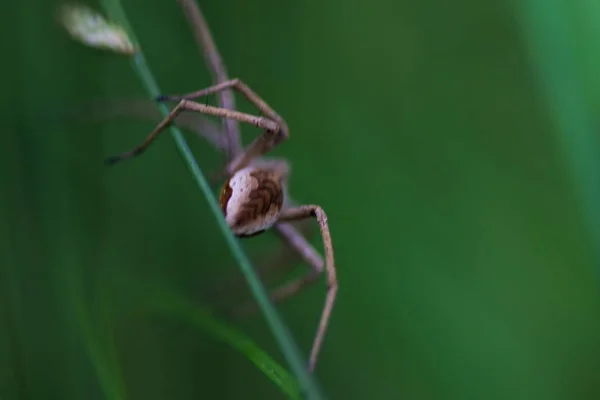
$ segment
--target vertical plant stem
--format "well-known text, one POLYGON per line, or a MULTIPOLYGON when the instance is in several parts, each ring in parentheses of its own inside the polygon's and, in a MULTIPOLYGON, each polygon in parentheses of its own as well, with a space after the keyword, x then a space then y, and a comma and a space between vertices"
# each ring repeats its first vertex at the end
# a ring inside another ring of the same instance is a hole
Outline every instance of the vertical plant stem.
MULTIPOLYGON (((179 129, 172 125, 170 131, 175 141, 177 147, 187 166, 207 200, 210 208, 217 219, 219 227, 222 232, 235 260, 239 266, 259 306, 291 369, 298 380, 303 394, 310 399, 318 399, 323 398, 314 380, 307 374, 306 365, 286 326, 282 322, 266 291, 240 246, 227 225, 213 196, 209 185, 201 171, 179 129)), ((118 0, 102 0, 101 4, 110 19, 120 24, 127 32, 138 51, 132 57, 133 68, 141 81, 150 98, 156 98, 161 92, 148 66, 138 41, 118 0)), ((169 111, 166 105, 158 103, 157 108, 164 117, 168 116, 169 111)))

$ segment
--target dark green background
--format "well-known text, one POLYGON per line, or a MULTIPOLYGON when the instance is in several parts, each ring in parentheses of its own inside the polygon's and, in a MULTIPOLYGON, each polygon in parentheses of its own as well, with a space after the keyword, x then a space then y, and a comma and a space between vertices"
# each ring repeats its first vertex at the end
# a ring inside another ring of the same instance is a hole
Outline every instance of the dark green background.
MULTIPOLYGON (((200 1, 231 75, 242 78, 287 119, 292 137, 276 152, 292 162, 291 190, 296 201, 320 204, 328 213, 336 252, 340 290, 316 376, 330 399, 597 399, 600 394, 600 306, 594 246, 557 137, 559 132, 526 47, 524 23, 511 2, 453 1, 226 1, 200 1)), ((237 271, 214 218, 167 135, 141 158, 110 170, 101 165, 104 156, 130 148, 153 127, 149 122, 130 120, 80 125, 61 117, 67 108, 92 100, 145 96, 126 59, 76 45, 54 22, 55 1, 34 0, 3 5, 2 87, 11 95, 3 99, 0 162, 0 399, 99 399, 109 395, 102 388, 120 386, 130 399, 281 399, 280 391, 242 355, 181 323, 144 316, 138 299, 153 297, 136 286, 136 277, 155 276, 191 296, 237 271), (123 381, 106 383, 93 364, 104 357, 112 357, 123 381), (87 336, 116 345, 111 354, 96 354, 87 336)), ((166 93, 180 93, 208 85, 211 81, 175 0, 124 0, 124 5, 160 85, 166 93)), ((304 353, 308 353, 324 296, 323 281, 279 308, 304 353)), ((598 99, 598 54, 583 23, 584 7, 565 8, 565 17, 576 31, 578 64, 589 99, 598 99)), ((237 325, 283 364, 281 353, 259 315, 237 325)), ((204 171, 214 171, 223 159, 195 136, 187 136, 204 171)), ((274 234, 243 243, 255 257, 281 248, 274 234)), ((250 126, 242 128, 246 143, 258 132, 250 126)), ((252 109, 239 99, 242 110, 252 109)))

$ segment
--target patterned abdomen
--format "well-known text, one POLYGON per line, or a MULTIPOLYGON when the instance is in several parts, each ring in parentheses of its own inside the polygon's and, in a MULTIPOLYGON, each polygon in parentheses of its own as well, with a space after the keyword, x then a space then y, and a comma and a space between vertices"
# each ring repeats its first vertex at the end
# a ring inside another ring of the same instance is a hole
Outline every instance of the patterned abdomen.
POLYGON ((269 171, 258 169, 254 167, 247 167, 237 172, 224 184, 219 197, 219 203, 228 224, 234 234, 240 237, 247 237, 261 233, 273 225, 277 221, 283 205, 283 192, 280 181, 269 171))

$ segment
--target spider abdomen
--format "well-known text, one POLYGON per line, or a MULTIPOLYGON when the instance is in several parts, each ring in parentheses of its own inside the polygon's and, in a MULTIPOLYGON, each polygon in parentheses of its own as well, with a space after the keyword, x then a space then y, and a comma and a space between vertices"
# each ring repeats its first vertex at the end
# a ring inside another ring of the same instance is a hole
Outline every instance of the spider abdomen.
POLYGON ((274 225, 280 214, 283 204, 283 191, 279 179, 270 170, 264 170, 253 167, 247 167, 237 172, 225 182, 219 197, 219 203, 229 226, 234 234, 240 237, 246 237, 258 234, 274 225))

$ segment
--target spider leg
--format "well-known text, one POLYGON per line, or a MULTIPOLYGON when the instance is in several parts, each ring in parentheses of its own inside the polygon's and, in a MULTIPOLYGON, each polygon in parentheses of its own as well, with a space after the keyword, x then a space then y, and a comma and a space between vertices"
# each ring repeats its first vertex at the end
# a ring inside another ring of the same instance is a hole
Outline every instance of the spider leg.
POLYGON ((193 111, 211 116, 230 118, 259 127, 265 130, 265 133, 256 140, 255 143, 261 139, 266 142, 272 142, 277 136, 280 129, 278 124, 269 118, 259 117, 231 110, 210 106, 183 99, 171 111, 140 144, 130 151, 124 152, 118 155, 107 158, 105 162, 108 165, 112 165, 123 160, 142 154, 147 148, 156 138, 182 111, 193 111))
MULTIPOLYGON (((83 122, 111 120, 115 120, 121 118, 130 118, 140 120, 146 120, 157 124, 164 119, 151 101, 135 98, 129 99, 122 99, 107 101, 92 101, 80 107, 76 108, 71 107, 72 116, 83 122)), ((219 126, 209 119, 201 115, 188 113, 181 113, 172 121, 182 129, 189 131, 204 139, 213 147, 218 151, 225 152, 229 149, 229 143, 227 139, 220 130, 219 126)))
MULTIPOLYGON (((316 205, 304 205, 292 208, 283 211, 280 220, 281 222, 298 220, 315 217, 319 225, 323 243, 325 255, 325 269, 327 281, 327 294, 313 343, 309 359, 308 370, 312 372, 315 367, 320 349, 325 335, 335 300, 338 288, 332 243, 326 215, 322 208, 316 205)), ((284 300, 296 294, 300 290, 308 284, 314 282, 323 271, 323 262, 311 264, 312 269, 305 276, 291 282, 287 283, 271 292, 271 297, 272 301, 277 302, 284 300)), ((242 315, 255 310, 256 305, 252 304, 239 310, 238 313, 242 315)), ((300 249, 306 248, 303 244, 300 249)))
MULTIPOLYGON (((269 287, 282 279, 293 270, 295 266, 306 260, 304 247, 310 248, 310 257, 317 260, 317 265, 323 265, 323 260, 308 242, 314 235, 315 231, 306 219, 295 227, 289 223, 278 223, 273 231, 280 237, 284 245, 273 249, 269 254, 262 254, 252 261, 257 274, 265 286, 269 287)), ((202 297, 203 303, 215 305, 226 313, 237 302, 247 300, 249 293, 245 277, 237 275, 227 278, 222 282, 206 290, 202 297)))
MULTIPOLYGON (((248 165, 254 159, 267 153, 289 136, 287 125, 283 119, 259 96, 251 89, 239 79, 232 79, 200 90, 182 95, 168 96, 159 96, 156 101, 175 101, 190 100, 220 92, 224 90, 233 89, 239 92, 247 98, 259 111, 261 115, 265 115, 267 120, 274 122, 278 126, 274 129, 265 126, 265 133, 261 136, 257 138, 243 151, 233 158, 226 168, 228 174, 232 174, 248 165)), ((242 122, 246 122, 245 120, 237 119, 242 122)))

